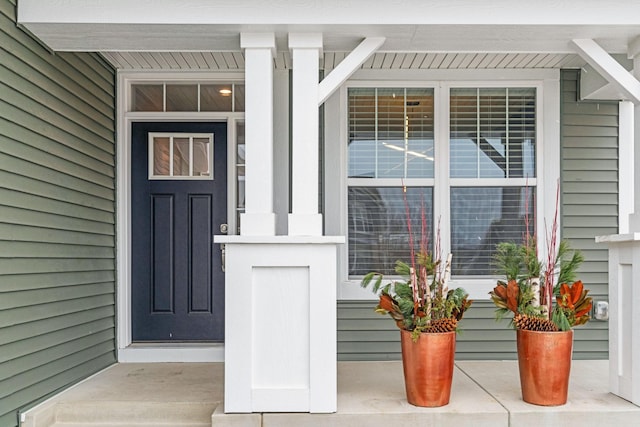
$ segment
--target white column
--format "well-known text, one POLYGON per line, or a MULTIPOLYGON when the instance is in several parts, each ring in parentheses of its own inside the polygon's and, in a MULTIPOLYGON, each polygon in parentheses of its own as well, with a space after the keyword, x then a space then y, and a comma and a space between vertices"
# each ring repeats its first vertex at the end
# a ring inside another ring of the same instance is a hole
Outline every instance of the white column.
MULTIPOLYGON (((640 171, 635 173, 631 182, 633 186, 632 192, 634 195, 634 211, 631 215, 629 221, 629 231, 640 231, 640 171)), ((630 147, 631 153, 629 153, 630 157, 634 159, 634 165, 633 170, 636 171, 640 168, 640 104, 636 104, 634 108, 634 128, 633 145, 630 147)), ((634 59, 634 68, 633 73, 636 78, 640 80, 640 52, 636 52, 634 59)))
POLYGON ((322 34, 316 33, 290 33, 289 38, 289 47, 292 52, 293 75, 292 82, 292 137, 293 141, 292 154, 292 212, 289 216, 288 229, 288 234, 294 236, 322 236, 322 215, 318 212, 319 196, 318 185, 319 121, 318 98, 319 72, 319 58, 322 48, 322 34))
MULTIPOLYGON (((637 200, 634 194, 634 174, 634 162, 635 164, 634 154, 634 136, 634 123, 638 115, 635 111, 635 107, 631 101, 621 101, 619 104, 619 166, 619 199, 618 203, 619 213, 619 234, 625 234, 630 232, 629 222, 633 215, 634 209, 634 199, 637 200)), ((635 211, 639 212, 636 206, 635 211)))
POLYGON ((241 33, 241 46, 245 52, 245 119, 246 123, 245 138, 245 213, 240 216, 241 235, 256 236, 275 235, 275 217, 273 205, 273 59, 275 55, 275 37, 273 33, 241 33))

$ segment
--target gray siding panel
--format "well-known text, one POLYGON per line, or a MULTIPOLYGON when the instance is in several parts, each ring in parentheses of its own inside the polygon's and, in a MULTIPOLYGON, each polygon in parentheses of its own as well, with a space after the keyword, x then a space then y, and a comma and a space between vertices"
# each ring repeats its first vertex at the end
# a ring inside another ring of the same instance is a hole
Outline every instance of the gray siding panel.
MULTIPOLYGON (((562 224, 562 235, 571 241, 572 246, 583 251, 586 260, 580 271, 580 276, 596 299, 607 299, 608 287, 608 256, 606 247, 595 243, 594 236, 617 233, 618 187, 617 177, 618 151, 618 103, 577 102, 578 71, 563 70, 561 74, 561 88, 562 224)), ((338 360, 375 360, 400 359, 399 333, 394 323, 387 317, 374 313, 375 301, 339 301, 338 306, 338 360)), ((456 359, 513 359, 517 358, 514 331, 508 328, 505 321, 499 323, 494 320, 495 308, 491 302, 474 302, 460 325, 463 331, 457 338, 456 359)), ((581 359, 606 359, 608 355, 608 323, 594 321, 575 329, 574 357, 581 359)))
MULTIPOLYGON (((608 252, 606 246, 594 243, 595 236, 618 233, 618 104, 614 102, 578 102, 579 70, 562 70, 562 87, 563 94, 561 134, 562 154, 562 235, 570 241, 573 247, 581 249, 585 256, 585 262, 580 270, 580 275, 594 299, 608 300, 608 252)), ((601 359, 608 359, 608 322, 591 321, 586 325, 575 329, 574 357, 601 359)))
POLYGON ((41 44, 19 29, 15 21, 15 0, 0 0, 0 124, 0 426, 17 425, 17 412, 115 362, 115 72, 97 54, 61 53, 51 54, 41 44))

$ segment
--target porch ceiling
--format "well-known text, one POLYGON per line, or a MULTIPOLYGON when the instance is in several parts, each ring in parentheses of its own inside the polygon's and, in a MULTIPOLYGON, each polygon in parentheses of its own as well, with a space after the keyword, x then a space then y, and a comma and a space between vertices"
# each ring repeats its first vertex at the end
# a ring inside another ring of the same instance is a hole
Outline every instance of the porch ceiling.
POLYGON ((627 0, 590 0, 572 1, 542 0, 523 2, 496 0, 481 2, 474 0, 402 0, 390 2, 373 2, 369 0, 279 0, 268 2, 261 0, 149 0, 132 2, 128 0, 18 0, 18 22, 55 51, 101 51, 117 68, 173 70, 191 69, 222 70, 244 69, 244 61, 240 47, 240 32, 270 32, 276 35, 277 51, 276 68, 288 68, 290 64, 287 36, 293 32, 322 32, 324 52, 322 67, 330 70, 366 37, 385 37, 385 43, 363 68, 545 68, 578 67, 583 65, 571 43, 572 39, 593 39, 610 54, 626 54, 630 43, 640 35, 640 3, 627 0))
MULTIPOLYGON (((467 53, 381 52, 373 55, 362 65, 362 69, 452 69, 539 68, 579 68, 585 65, 585 61, 576 54, 566 53, 491 53, 485 52, 467 53)), ((181 52, 100 52, 115 68, 123 70, 218 70, 225 71, 244 70, 244 56, 242 52, 200 52, 185 51, 181 52)), ((325 70, 332 70, 349 52, 325 52, 320 60, 320 67, 325 70)), ((275 69, 291 69, 291 58, 289 52, 280 51, 274 60, 275 69)))

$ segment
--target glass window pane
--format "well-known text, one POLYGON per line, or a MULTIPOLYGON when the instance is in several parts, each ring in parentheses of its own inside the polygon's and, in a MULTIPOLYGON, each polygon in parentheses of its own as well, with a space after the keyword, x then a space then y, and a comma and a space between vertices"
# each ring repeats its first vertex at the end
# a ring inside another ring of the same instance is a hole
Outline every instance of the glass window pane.
POLYGON ((132 87, 132 111, 163 111, 163 84, 156 85, 146 84, 134 84, 132 87))
POLYGON ((153 175, 158 176, 170 176, 170 139, 167 137, 155 137, 153 140, 153 175))
POLYGON ((198 85, 168 85, 166 87, 166 111, 198 111, 198 85))
POLYGON ((405 139, 405 102, 404 89, 398 88, 377 89, 377 130, 378 140, 377 177, 382 178, 397 178, 404 177, 405 139))
POLYGON ((210 168, 211 167, 210 163, 211 155, 210 151, 211 147, 211 141, 207 138, 194 138, 192 151, 193 153, 193 171, 192 176, 210 176, 211 173, 210 168))
POLYGON ((190 176, 189 169, 189 145, 189 138, 173 138, 173 146, 174 150, 173 155, 173 176, 190 176))
POLYGON ((231 84, 219 84, 215 85, 201 85, 200 91, 201 101, 200 107, 201 111, 232 111, 232 105, 233 93, 231 84))
POLYGON ((450 91, 450 176, 457 178, 502 178, 535 177, 535 133, 536 129, 535 104, 535 88, 457 88, 450 91))
POLYGON ((494 273, 492 263, 495 250, 497 244, 505 241, 522 242, 525 234, 525 212, 528 212, 530 230, 533 234, 534 218, 533 188, 524 187, 452 187, 451 192, 451 242, 453 258, 452 263, 452 274, 459 275, 489 275, 494 273))
POLYGON ((245 86, 240 84, 234 84, 234 112, 245 112, 245 86))
POLYGON ((413 88, 406 90, 406 123, 407 155, 407 171, 406 176, 413 178, 430 178, 434 176, 434 104, 433 89, 429 88, 413 88))
MULTIPOLYGON (((396 260, 410 261, 409 229, 402 187, 349 187, 348 192, 348 219, 349 275, 363 275, 371 271, 377 271, 387 274, 394 274, 396 260)), ((409 207, 414 244, 418 249, 422 233, 422 212, 424 212, 427 228, 425 235, 429 240, 432 248, 433 237, 433 190, 429 187, 406 187, 406 200, 409 207)))
POLYGON ((433 88, 386 88, 382 89, 368 88, 351 88, 349 92, 349 126, 348 171, 349 177, 388 178, 432 178, 434 174, 434 109, 433 88))
POLYGON ((236 128, 237 144, 237 164, 245 164, 245 127, 244 122, 237 122, 236 128))
POLYGON ((357 88, 349 90, 349 113, 348 172, 348 177, 363 177, 372 178, 376 176, 376 134, 375 103, 375 89, 371 88, 357 88))

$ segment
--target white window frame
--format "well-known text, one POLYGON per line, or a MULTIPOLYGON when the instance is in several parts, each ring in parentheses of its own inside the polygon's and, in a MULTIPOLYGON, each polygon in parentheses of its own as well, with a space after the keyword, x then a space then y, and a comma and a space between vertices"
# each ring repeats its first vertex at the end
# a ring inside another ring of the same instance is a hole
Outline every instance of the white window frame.
POLYGON ((174 82, 187 83, 192 82, 217 84, 231 82, 244 83, 244 73, 188 72, 118 72, 117 117, 117 187, 116 191, 117 221, 116 231, 117 251, 117 357, 119 362, 211 362, 224 360, 224 345, 215 343, 192 344, 178 343, 174 344, 158 343, 132 345, 131 329, 132 325, 131 300, 131 196, 130 192, 131 172, 130 148, 131 144, 131 123, 138 122, 170 121, 175 122, 216 122, 227 123, 227 218, 229 225, 229 234, 233 234, 236 229, 236 153, 236 123, 245 120, 245 112, 139 112, 130 110, 132 84, 174 82))
MULTIPOLYGON (((350 184, 365 185, 364 179, 349 179, 347 171, 348 121, 347 97, 348 89, 354 87, 390 87, 409 88, 434 87, 435 105, 435 121, 434 126, 435 140, 434 153, 436 157, 434 179, 412 180, 412 185, 428 185, 437 181, 443 185, 433 185, 433 199, 434 218, 441 217, 441 241, 443 254, 450 250, 450 229, 449 190, 451 186, 485 186, 490 183, 497 185, 536 185, 536 226, 541 253, 545 252, 545 219, 552 221, 555 211, 556 186, 560 175, 560 109, 559 70, 461 70, 410 72, 405 80, 397 80, 397 75, 404 74, 396 70, 395 73, 379 73, 368 71, 358 73, 340 89, 340 93, 328 102, 339 111, 339 129, 331 129, 331 122, 335 117, 327 116, 327 140, 337 136, 341 150, 328 150, 327 156, 336 155, 338 159, 328 159, 327 163, 339 162, 341 169, 339 176, 339 200, 327 200, 327 206, 336 206, 340 210, 336 216, 327 216, 328 228, 347 236, 347 189, 350 184), (485 179, 449 178, 449 88, 531 87, 536 89, 536 179, 485 179), (330 221, 340 221, 336 225, 330 221)), ((339 261, 338 300, 372 300, 377 298, 367 289, 362 289, 357 278, 349 279, 348 272, 348 243, 339 249, 339 261)), ((454 277, 450 286, 463 286, 474 300, 489 300, 489 291, 494 287, 498 277, 487 276, 482 278, 454 277)), ((368 185, 379 184, 371 181, 368 185)))

